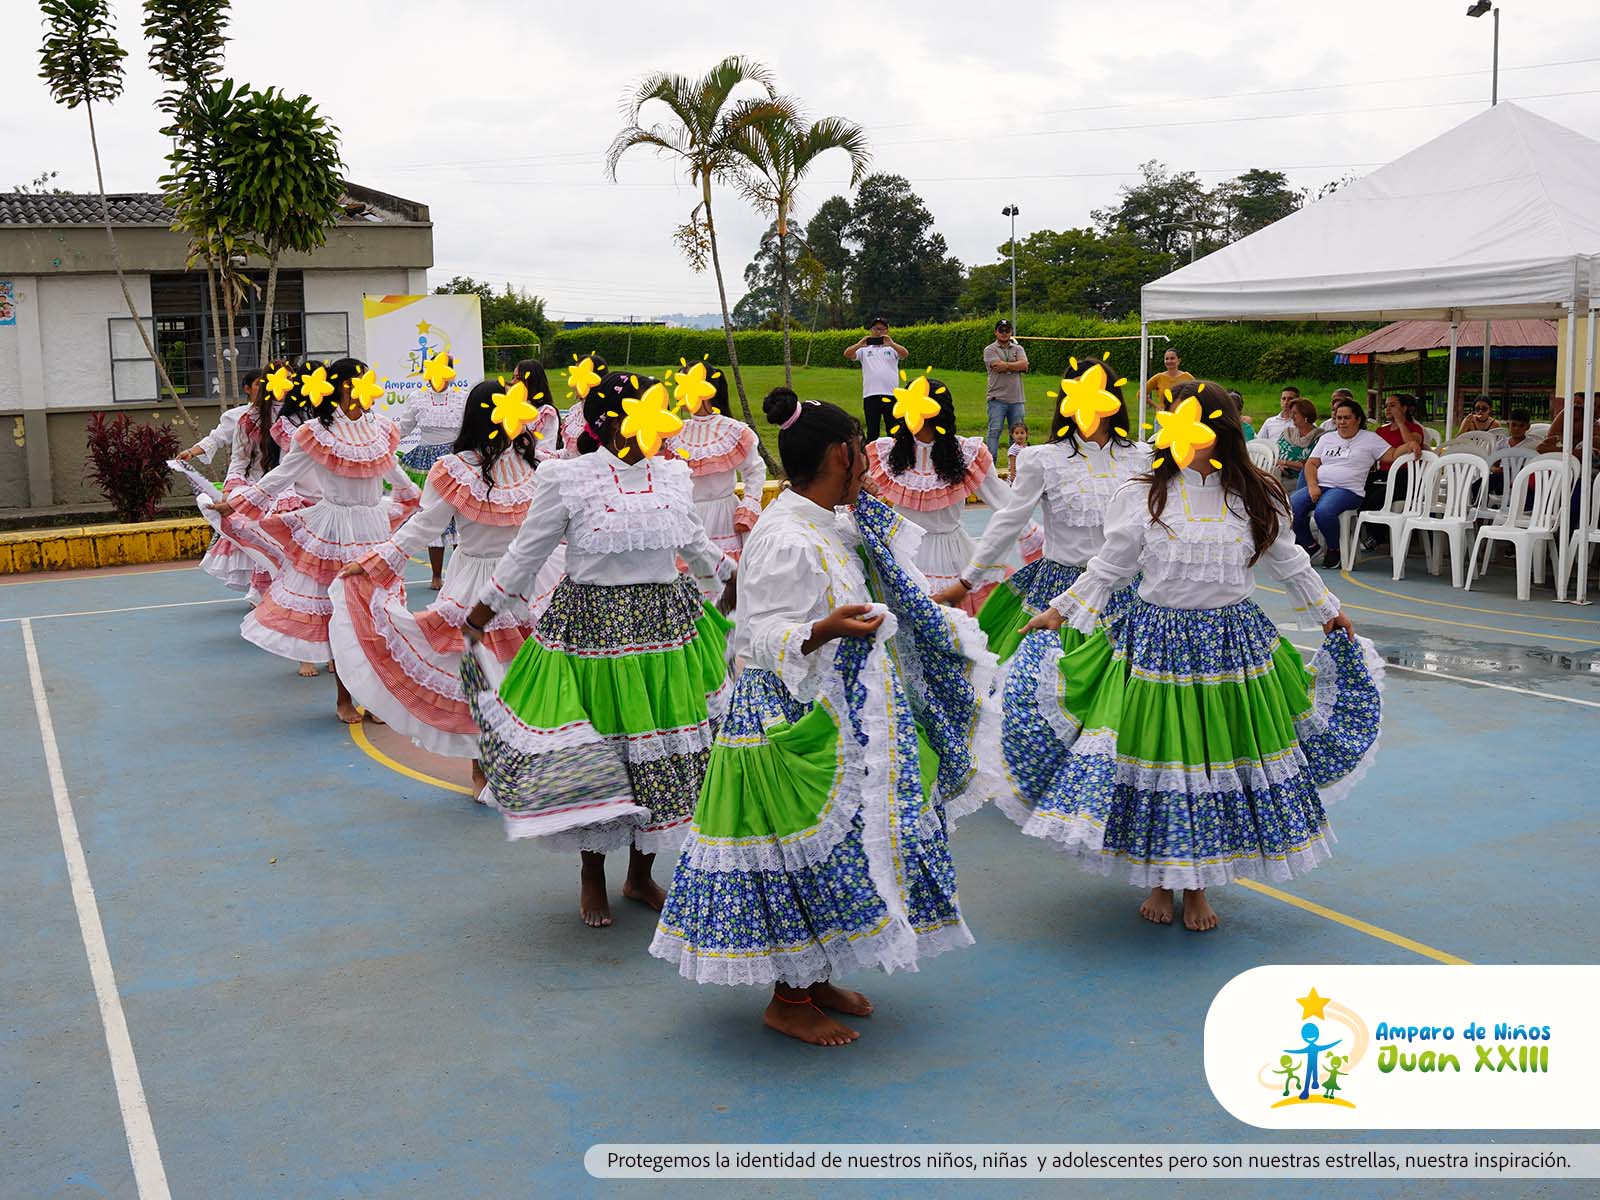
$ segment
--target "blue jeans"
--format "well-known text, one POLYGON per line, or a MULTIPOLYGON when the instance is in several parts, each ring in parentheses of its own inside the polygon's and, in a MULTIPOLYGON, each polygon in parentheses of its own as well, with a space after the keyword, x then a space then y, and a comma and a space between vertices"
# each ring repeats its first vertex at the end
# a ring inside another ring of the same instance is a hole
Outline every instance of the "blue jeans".
POLYGON ((1339 517, 1346 511, 1362 508, 1365 495, 1343 488, 1323 488, 1319 499, 1313 502, 1308 488, 1301 488, 1290 495, 1295 541, 1308 550, 1315 548, 1310 529, 1310 520, 1314 517, 1328 551, 1336 552, 1340 549, 1339 530, 1339 517))
POLYGON ((990 399, 988 403, 988 424, 985 442, 992 458, 998 466, 999 460, 998 453, 1001 436, 1005 432, 1009 441, 1009 431, 1012 425, 1026 422, 1026 411, 1025 404, 1021 402, 1009 402, 990 399))

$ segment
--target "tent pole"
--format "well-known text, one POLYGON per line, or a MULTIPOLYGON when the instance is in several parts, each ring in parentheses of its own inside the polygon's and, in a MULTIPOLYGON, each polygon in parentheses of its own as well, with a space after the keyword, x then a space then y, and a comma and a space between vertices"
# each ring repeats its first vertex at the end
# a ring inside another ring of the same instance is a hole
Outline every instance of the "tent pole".
POLYGON ((1149 334, 1148 323, 1144 321, 1141 313, 1140 336, 1139 399, 1138 424, 1135 441, 1146 441, 1145 428, 1149 354, 1149 334))
MULTIPOLYGON (((1577 294, 1575 286, 1572 300, 1567 306, 1566 362, 1564 376, 1564 400, 1561 457, 1563 463, 1570 467, 1572 444, 1577 342, 1576 338, 1577 294)), ((1566 580, 1563 568, 1570 548, 1571 524, 1570 501, 1560 504, 1560 517, 1556 580, 1556 598, 1558 602, 1566 600, 1566 580)))
POLYGON ((1585 437, 1580 485, 1578 567, 1576 603, 1587 604, 1587 581, 1590 558, 1589 551, 1590 543, 1589 534, 1593 527, 1591 515, 1593 479, 1595 391, 1596 377, 1595 357, 1596 351, 1596 300, 1591 298, 1587 321, 1586 352, 1586 375, 1584 425, 1585 437))
POLYGON ((1448 445, 1452 437, 1452 433, 1456 426, 1457 355, 1459 334, 1457 321, 1452 319, 1449 328, 1449 355, 1447 375, 1447 391, 1445 407, 1445 427, 1441 441, 1441 446, 1448 445))
POLYGON ((1492 337, 1491 322, 1487 320, 1484 322, 1481 394, 1488 396, 1490 392, 1491 380, 1491 373, 1490 362, 1492 337))

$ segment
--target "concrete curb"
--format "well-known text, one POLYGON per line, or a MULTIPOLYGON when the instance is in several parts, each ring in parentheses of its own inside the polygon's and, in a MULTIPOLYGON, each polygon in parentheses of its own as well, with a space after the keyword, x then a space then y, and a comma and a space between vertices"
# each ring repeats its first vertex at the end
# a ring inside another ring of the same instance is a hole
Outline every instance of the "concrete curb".
POLYGON ((111 524, 31 530, 0 533, 0 575, 16 574, 166 562, 200 558, 212 539, 212 529, 202 517, 192 517, 131 524, 111 524))

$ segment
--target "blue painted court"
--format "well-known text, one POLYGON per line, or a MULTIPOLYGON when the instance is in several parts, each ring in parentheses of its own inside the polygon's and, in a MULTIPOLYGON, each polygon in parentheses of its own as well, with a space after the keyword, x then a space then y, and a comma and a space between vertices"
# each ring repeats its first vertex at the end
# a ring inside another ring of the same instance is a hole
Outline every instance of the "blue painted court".
MULTIPOLYGON (((1334 810, 1335 861, 1283 890, 1233 885, 1212 894, 1223 928, 1206 936, 1140 922, 1134 887, 1083 873, 988 810, 963 823, 954 842, 967 916, 979 943, 906 976, 852 978, 879 1006, 856 1046, 823 1052, 763 1030, 760 993, 692 986, 645 953, 654 914, 614 897, 615 927, 589 931, 577 920, 577 862, 502 840, 498 818, 449 787, 451 767, 355 738, 333 719, 331 679, 306 680, 237 636, 243 605, 194 568, 25 579, 0 586, 0 721, 12 736, 0 821, 0 1194, 10 1198, 138 1196, 107 1037, 61 838, 63 800, 75 822, 152 1141, 173 1197, 499 1197, 594 1195, 969 1195, 961 1183, 647 1185, 589 1180, 581 1156, 592 1142, 1183 1142, 1293 1140, 1238 1124, 1212 1100, 1201 1069, 1201 1026, 1212 995, 1234 974, 1261 963, 1586 962, 1596 961, 1600 609, 1515 601, 1499 572, 1465 595, 1424 573, 1394 585, 1382 559, 1330 580, 1355 624, 1391 661, 1383 749, 1363 788, 1334 810), (34 683, 38 678, 60 752, 54 788, 34 683)), ((1488 1195, 1486 1183, 1384 1185, 1384 1196, 1488 1195)), ((1187 1184, 1188 1195, 1283 1195, 1282 1184, 1187 1184)), ((1171 1184, 1081 1185, 1083 1195, 1168 1195, 1171 1184)), ((1317 1194, 1374 1195, 1369 1186, 1316 1183, 1317 1194)), ((1450 1140, 1551 1140, 1534 1134, 1483 1132, 1450 1140)), ((1426 1140, 1428 1133, 1386 1132, 1364 1140, 1426 1140)), ((1281 596, 1262 591, 1269 613, 1288 620, 1281 596)), ((1592 1194, 1586 1185, 1558 1185, 1547 1194, 1592 1194)), ((999 1183, 984 1194, 1036 1194, 999 1183)), ((1499 1195, 1545 1194, 1514 1183, 1499 1195)), ((1307 647, 1321 634, 1284 631, 1307 647)))

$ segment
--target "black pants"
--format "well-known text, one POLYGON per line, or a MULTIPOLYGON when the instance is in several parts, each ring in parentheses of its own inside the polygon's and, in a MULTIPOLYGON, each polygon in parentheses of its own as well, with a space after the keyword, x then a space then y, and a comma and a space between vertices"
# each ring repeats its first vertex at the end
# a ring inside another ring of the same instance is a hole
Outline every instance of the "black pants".
POLYGON ((880 436, 880 423, 886 431, 892 419, 893 397, 888 395, 872 395, 864 397, 863 404, 865 437, 867 441, 876 441, 880 436))

